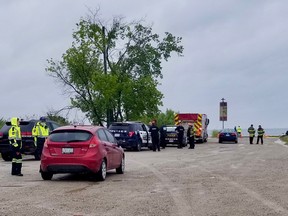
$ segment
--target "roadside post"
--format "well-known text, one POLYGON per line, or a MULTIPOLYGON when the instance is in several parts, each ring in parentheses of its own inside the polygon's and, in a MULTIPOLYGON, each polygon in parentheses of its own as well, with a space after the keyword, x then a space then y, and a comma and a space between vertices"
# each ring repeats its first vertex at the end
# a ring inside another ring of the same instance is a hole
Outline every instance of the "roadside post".
POLYGON ((224 121, 227 121, 227 102, 224 102, 225 100, 223 97, 221 100, 222 102, 220 102, 220 121, 222 121, 222 129, 224 129, 224 121))

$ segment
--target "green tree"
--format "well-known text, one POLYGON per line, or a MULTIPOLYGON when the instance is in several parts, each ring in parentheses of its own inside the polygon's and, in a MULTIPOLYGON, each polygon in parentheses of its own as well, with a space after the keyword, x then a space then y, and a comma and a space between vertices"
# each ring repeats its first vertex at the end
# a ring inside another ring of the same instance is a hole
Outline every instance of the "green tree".
POLYGON ((163 112, 158 115, 157 119, 157 123, 159 127, 163 125, 173 125, 175 124, 174 119, 175 112, 173 110, 169 109, 168 108, 164 114, 163 112))
POLYGON ((0 120, 0 128, 2 128, 6 121, 5 119, 1 117, 0 120))
POLYGON ((148 116, 142 116, 140 119, 141 121, 146 123, 147 125, 152 119, 156 119, 158 127, 161 127, 163 125, 173 125, 175 124, 174 119, 175 111, 174 111, 171 109, 167 109, 166 112, 161 112, 156 115, 148 116))
POLYGON ((77 28, 73 35, 74 40, 71 47, 63 55, 61 61, 56 61, 52 59, 48 60, 49 66, 45 69, 49 74, 66 87, 67 91, 70 95, 72 106, 80 108, 93 123, 102 125, 105 120, 108 124, 112 121, 134 120, 139 118, 144 115, 150 116, 159 113, 158 105, 162 105, 163 94, 157 89, 159 78, 163 77, 161 71, 162 69, 161 64, 163 60, 167 61, 171 57, 171 53, 176 52, 179 56, 183 51, 183 47, 181 44, 181 37, 176 37, 167 32, 161 40, 159 35, 152 32, 152 26, 144 26, 142 21, 125 24, 122 18, 114 18, 110 25, 104 26, 98 17, 97 13, 93 13, 90 17, 83 19, 77 24, 77 28))
POLYGON ((54 121, 60 124, 61 125, 69 125, 70 123, 67 119, 61 116, 51 112, 48 112, 47 114, 47 118, 50 120, 54 121))

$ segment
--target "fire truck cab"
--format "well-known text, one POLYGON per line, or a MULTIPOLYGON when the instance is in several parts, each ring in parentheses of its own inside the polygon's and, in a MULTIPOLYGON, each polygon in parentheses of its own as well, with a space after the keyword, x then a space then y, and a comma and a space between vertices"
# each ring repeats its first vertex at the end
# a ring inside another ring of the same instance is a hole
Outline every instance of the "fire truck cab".
POLYGON ((188 123, 192 123, 195 129, 195 142, 204 143, 202 142, 207 142, 208 137, 208 133, 207 129, 209 124, 209 119, 208 119, 206 114, 194 113, 177 113, 174 118, 175 124, 175 125, 179 125, 180 123, 180 121, 187 132, 188 124, 188 123))

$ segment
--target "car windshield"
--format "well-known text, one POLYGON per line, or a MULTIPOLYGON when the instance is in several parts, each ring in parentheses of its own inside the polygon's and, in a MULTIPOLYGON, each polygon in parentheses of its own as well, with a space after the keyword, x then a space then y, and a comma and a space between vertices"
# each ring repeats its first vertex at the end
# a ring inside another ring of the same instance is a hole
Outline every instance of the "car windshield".
POLYGON ((7 132, 9 130, 10 126, 5 125, 1 128, 0 132, 7 132))
MULTIPOLYGON (((20 124, 21 132, 31 132, 34 125, 34 122, 25 121, 21 121, 20 124)), ((11 124, 12 123, 8 122, 1 128, 0 132, 8 132, 11 126, 11 124)))
POLYGON ((233 129, 225 129, 220 132, 222 133, 235 133, 235 130, 233 129))
POLYGON ((54 142, 75 142, 88 141, 92 136, 92 134, 90 132, 86 131, 72 130, 74 131, 65 130, 67 131, 56 131, 49 136, 49 139, 54 142))
POLYGON ((109 128, 109 131, 114 132, 114 131, 121 132, 129 132, 131 128, 128 124, 119 124, 115 125, 111 125, 109 128))
POLYGON ((167 126, 166 129, 167 132, 175 132, 176 127, 174 126, 167 126))

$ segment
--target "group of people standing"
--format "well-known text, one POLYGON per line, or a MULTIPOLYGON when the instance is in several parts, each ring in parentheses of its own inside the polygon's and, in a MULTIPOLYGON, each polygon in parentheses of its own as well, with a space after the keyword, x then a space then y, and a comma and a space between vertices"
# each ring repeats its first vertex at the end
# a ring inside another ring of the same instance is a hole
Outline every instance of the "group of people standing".
MULTIPOLYGON (((261 125, 259 125, 257 131, 257 140, 256 144, 259 144, 260 141, 262 145, 263 143, 263 137, 265 133, 265 132, 261 125)), ((255 127, 254 129, 253 124, 250 124, 252 125, 248 128, 249 138, 249 143, 252 144, 253 144, 253 142, 256 132, 255 127)), ((234 129, 237 132, 238 136, 238 137, 242 137, 242 130, 240 126, 239 125, 236 129, 236 125, 234 129)))
MULTIPOLYGON (((256 144, 259 144, 260 140, 262 145, 263 145, 263 137, 265 133, 265 132, 261 125, 260 124, 257 130, 257 140, 256 144)), ((253 126, 253 124, 251 124, 251 125, 248 129, 249 136, 249 140, 250 144, 253 144, 253 140, 255 136, 256 131, 253 126)))
MULTIPOLYGON (((156 120, 152 120, 151 123, 149 131, 151 133, 152 143, 152 150, 154 151, 158 150, 159 152, 161 146, 164 150, 166 146, 166 140, 165 142, 166 135, 164 127, 166 126, 163 126, 159 129, 156 123, 156 120), (160 134, 160 140, 159 137, 159 132, 160 134)), ((178 144, 177 148, 179 149, 183 148, 184 144, 183 142, 185 130, 185 129, 180 121, 180 124, 175 128, 175 130, 177 134, 177 138, 178 144)), ((195 147, 195 143, 194 138, 195 134, 195 130, 192 123, 189 123, 188 126, 187 132, 187 136, 189 144, 189 149, 194 149, 195 147)))
MULTIPOLYGON (((195 147, 195 129, 192 123, 188 123, 188 128, 186 133, 189 145, 189 149, 194 149, 195 147)), ((175 131, 177 132, 178 138, 178 148, 183 148, 183 141, 185 130, 182 124, 182 122, 179 122, 179 124, 176 128, 175 131)))
MULTIPOLYGON (((19 176, 23 176, 22 171, 21 173, 22 167, 22 156, 21 152, 22 146, 22 140, 20 124, 20 119, 16 117, 12 117, 14 118, 11 118, 11 128, 9 129, 8 136, 9 142, 11 146, 12 152, 12 166, 11 175, 19 176)), ((36 148, 35 153, 41 155, 42 149, 46 138, 49 134, 49 129, 46 124, 46 119, 45 117, 41 117, 39 122, 37 122, 34 126, 32 130, 32 134, 34 138, 34 143, 36 148)))

